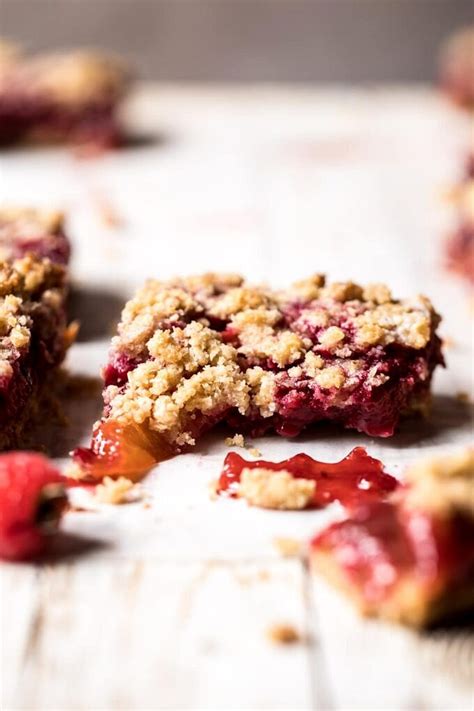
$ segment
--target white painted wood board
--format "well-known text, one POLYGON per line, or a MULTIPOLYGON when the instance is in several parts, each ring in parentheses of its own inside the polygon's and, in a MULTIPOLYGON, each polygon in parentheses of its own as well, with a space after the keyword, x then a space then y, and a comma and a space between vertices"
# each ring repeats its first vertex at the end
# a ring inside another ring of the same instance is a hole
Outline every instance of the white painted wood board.
MULTIPOLYGON (((376 440, 352 433, 318 428, 292 441, 267 436, 255 442, 265 457, 278 460, 302 451, 321 459, 336 460, 361 443, 396 475, 416 457, 464 444, 472 438, 472 418, 454 394, 472 389, 472 313, 466 288, 442 268, 442 242, 455 221, 453 211, 440 197, 460 172, 468 133, 464 118, 428 89, 397 87, 366 90, 268 87, 217 88, 157 85, 143 87, 130 107, 129 121, 160 140, 88 161, 79 161, 62 149, 9 150, 1 158, 0 187, 4 201, 64 207, 70 213, 69 230, 74 243, 73 273, 84 323, 82 338, 71 350, 67 363, 73 372, 96 375, 105 361, 113 321, 124 300, 145 277, 218 270, 240 271, 250 278, 282 285, 313 271, 326 271, 333 279, 384 280, 401 296, 426 292, 444 317, 441 333, 453 342, 446 352, 448 368, 435 376, 433 419, 427 423, 406 423, 391 440, 376 440), (99 203, 108 203, 124 223, 115 229, 105 227, 99 203)), ((2 708, 9 709, 329 709, 471 709, 473 638, 464 630, 420 636, 392 626, 360 620, 340 596, 310 575, 300 560, 281 560, 272 542, 277 535, 308 540, 337 510, 284 513, 250 509, 242 502, 209 500, 207 484, 218 475, 226 449, 222 431, 205 439, 194 451, 159 465, 143 484, 149 502, 68 514, 59 548, 44 565, 0 565, 2 668, 2 708), (267 628, 282 621, 296 626, 305 641, 290 647, 275 646, 266 637, 267 628)), ((90 425, 100 410, 100 396, 69 402, 70 426, 64 433, 54 432, 54 451, 62 465, 69 449, 88 437, 90 425)))

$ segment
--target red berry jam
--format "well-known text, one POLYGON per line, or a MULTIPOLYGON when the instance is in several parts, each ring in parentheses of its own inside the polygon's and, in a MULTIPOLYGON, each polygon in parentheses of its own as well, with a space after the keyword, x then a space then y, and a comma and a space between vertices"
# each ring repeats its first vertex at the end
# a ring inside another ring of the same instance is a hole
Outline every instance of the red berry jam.
POLYGON ((137 425, 122 426, 117 422, 109 420, 97 424, 94 429, 90 448, 77 448, 73 453, 74 460, 82 469, 86 477, 96 480, 100 480, 106 476, 114 478, 124 477, 134 480, 140 480, 154 465, 170 456, 169 450, 158 436, 137 425))
POLYGON ((262 468, 277 471, 285 470, 290 473, 293 477, 314 480, 316 484, 313 502, 313 507, 323 507, 334 501, 338 501, 345 506, 351 508, 362 502, 376 502, 384 499, 399 486, 399 482, 392 476, 384 471, 382 462, 369 456, 363 447, 355 447, 341 462, 331 463, 320 462, 303 453, 278 463, 261 460, 255 461, 247 461, 234 452, 228 454, 224 462, 224 466, 218 482, 218 493, 230 496, 237 496, 242 469, 262 468))

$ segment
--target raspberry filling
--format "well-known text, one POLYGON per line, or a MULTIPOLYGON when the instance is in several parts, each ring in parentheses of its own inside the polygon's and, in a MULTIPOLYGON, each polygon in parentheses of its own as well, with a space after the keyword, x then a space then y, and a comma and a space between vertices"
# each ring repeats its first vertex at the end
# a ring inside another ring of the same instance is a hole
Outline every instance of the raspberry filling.
POLYGON ((384 499, 399 486, 399 482, 384 470, 382 462, 369 456, 364 447, 356 447, 341 461, 334 463, 326 463, 320 462, 302 453, 278 463, 263 460, 247 461, 234 452, 228 454, 225 459, 223 469, 218 481, 217 493, 233 497, 238 496, 241 474, 244 469, 263 469, 276 472, 285 471, 297 479, 306 479, 316 482, 311 504, 314 507, 323 507, 335 501, 339 502, 347 508, 351 508, 363 502, 376 502, 384 499))
POLYGON ((50 103, 39 98, 12 94, 11 96, 2 96, 0 111, 0 143, 7 144, 18 141, 26 136, 35 138, 39 140, 66 140, 79 143, 90 143, 106 147, 113 147, 122 144, 122 136, 114 115, 115 106, 107 103, 91 105, 75 110, 50 103))
POLYGON ((443 519, 424 511, 408 509, 396 501, 365 503, 354 510, 349 518, 331 525, 316 536, 311 543, 313 553, 330 555, 334 563, 367 603, 379 603, 387 599, 400 585, 409 580, 426 594, 435 595, 448 586, 453 587, 474 571, 474 526, 472 521, 460 515, 451 519, 443 519))
POLYGON ((86 478, 94 480, 99 480, 107 476, 114 478, 124 477, 134 480, 138 480, 148 472, 157 462, 162 461, 170 456, 169 448, 159 437, 148 432, 142 427, 130 425, 122 426, 113 421, 104 421, 96 424, 93 431, 91 448, 75 448, 73 455, 74 461, 79 465, 86 478))

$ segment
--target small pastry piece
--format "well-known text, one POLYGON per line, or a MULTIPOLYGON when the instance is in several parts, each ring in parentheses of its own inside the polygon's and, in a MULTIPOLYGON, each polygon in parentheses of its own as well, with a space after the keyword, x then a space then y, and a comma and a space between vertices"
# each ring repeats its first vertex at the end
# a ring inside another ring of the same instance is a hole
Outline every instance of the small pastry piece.
POLYGON ((45 417, 42 407, 43 397, 50 389, 57 368, 64 358, 70 338, 66 323, 67 269, 65 265, 69 255, 69 244, 62 229, 62 216, 55 213, 46 213, 27 210, 0 210, 0 252, 5 261, 0 261, 0 450, 25 446, 24 436, 27 426, 38 416, 45 417))
POLYGON ((116 145, 122 138, 116 115, 118 106, 126 91, 128 83, 127 72, 117 59, 92 51, 78 50, 37 56, 32 58, 7 53, 5 61, 0 62, 0 143, 4 144, 26 139, 38 141, 63 141, 108 146, 116 145))
POLYGON ((474 108, 474 26, 469 26, 455 33, 445 44, 441 52, 440 65, 440 71, 442 87, 449 97, 458 105, 465 108, 474 108))
POLYGON ((138 438, 146 451, 140 466, 163 457, 163 451, 177 452, 194 444, 198 437, 219 422, 226 422, 236 431, 255 435, 272 430, 283 436, 296 436, 309 425, 326 420, 375 436, 392 436, 402 415, 418 412, 429 405, 431 373, 442 360, 436 329, 440 319, 426 297, 395 301, 386 286, 379 284, 362 287, 351 282, 329 283, 319 274, 282 291, 249 284, 237 275, 210 274, 164 282, 149 281, 125 307, 104 373, 104 419, 95 426, 91 449, 76 451, 76 460, 91 476, 107 467, 106 475, 129 476, 132 456, 127 456, 128 443, 136 456, 138 438))
POLYGON ((420 627, 428 625, 465 610, 474 610, 474 449, 416 464, 406 472, 407 486, 402 488, 387 502, 365 504, 355 509, 347 519, 334 523, 317 535, 311 543, 311 555, 314 568, 350 597, 363 614, 420 627))

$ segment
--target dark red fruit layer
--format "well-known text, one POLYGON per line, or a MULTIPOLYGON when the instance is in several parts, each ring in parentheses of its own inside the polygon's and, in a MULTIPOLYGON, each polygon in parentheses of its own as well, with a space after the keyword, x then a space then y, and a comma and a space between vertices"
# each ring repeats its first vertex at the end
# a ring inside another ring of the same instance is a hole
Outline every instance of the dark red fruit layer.
POLYGON ((122 144, 122 136, 114 117, 115 105, 105 102, 82 107, 76 111, 48 102, 37 96, 31 96, 13 93, 9 96, 6 92, 0 98, 0 144, 9 144, 28 138, 49 141, 63 140, 81 144, 92 144, 104 147, 113 147, 122 144))
POLYGON ((45 547, 48 535, 55 530, 66 502, 63 486, 64 478, 45 457, 37 453, 21 452, 12 452, 0 456, 0 557, 10 560, 19 560, 33 557, 39 554, 45 547))
POLYGON ((341 462, 331 463, 320 462, 303 453, 278 463, 263 460, 247 461, 234 452, 228 454, 225 459, 223 469, 218 482, 218 493, 233 496, 237 495, 242 470, 246 468, 253 469, 265 468, 276 472, 283 470, 290 472, 293 477, 316 481, 316 486, 312 504, 315 507, 322 507, 337 500, 349 509, 361 503, 383 500, 399 486, 398 481, 384 470, 382 462, 369 456, 363 447, 355 447, 341 462))
POLYGON ((63 231, 58 233, 49 235, 34 237, 30 236, 26 238, 17 238, 11 243, 12 255, 12 259, 21 258, 31 253, 40 258, 47 258, 56 263, 65 265, 69 262, 71 250, 69 242, 63 231))

